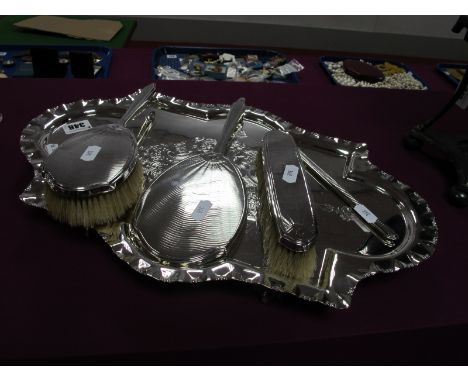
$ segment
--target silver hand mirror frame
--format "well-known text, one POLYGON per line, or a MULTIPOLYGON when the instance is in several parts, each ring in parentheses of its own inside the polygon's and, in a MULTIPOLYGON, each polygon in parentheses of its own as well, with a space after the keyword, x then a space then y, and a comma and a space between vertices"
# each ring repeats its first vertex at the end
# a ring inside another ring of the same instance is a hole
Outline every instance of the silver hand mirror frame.
POLYGON ((143 245, 147 252, 163 263, 176 266, 185 266, 206 264, 227 254, 236 246, 236 241, 242 233, 246 217, 246 196, 241 174, 235 165, 225 156, 234 130, 241 124, 245 108, 245 100, 241 98, 231 105, 222 130, 222 134, 212 152, 191 156, 173 165, 157 177, 149 186, 138 203, 132 225, 138 243, 143 245))
MULTIPOLYGON (((135 244, 132 235, 131 217, 111 226, 101 228, 97 231, 118 257, 138 272, 163 282, 197 282, 232 279, 261 285, 311 301, 316 301, 335 308, 346 308, 350 306, 353 293, 359 281, 380 272, 388 273, 415 266, 433 254, 437 240, 437 228, 433 214, 426 202, 419 194, 390 175, 380 170, 369 161, 367 145, 325 136, 299 128, 275 115, 252 107, 247 107, 242 130, 236 134, 228 156, 239 168, 246 186, 248 211, 246 227, 237 249, 230 256, 202 266, 174 267, 160 262, 135 244), (316 202, 320 233, 316 244, 318 269, 306 284, 265 275, 264 258, 261 249, 255 212, 258 206, 256 192, 255 158, 263 135, 269 130, 278 130, 290 133, 303 154, 314 161, 340 184, 352 192, 359 192, 360 200, 375 211, 385 223, 396 216, 401 224, 398 241, 392 249, 371 241, 371 233, 340 198, 314 181, 308 184, 316 202)), ((202 104, 180 100, 159 93, 152 96, 150 101, 128 127, 137 134, 148 121, 153 122, 146 137, 138 148, 138 157, 143 162, 147 184, 177 161, 180 156, 211 151, 217 138, 213 131, 219 131, 229 107, 228 105, 202 104)), ((45 185, 41 175, 44 160, 47 156, 44 146, 48 143, 60 143, 64 138, 60 133, 60 126, 70 121, 83 119, 85 115, 94 126, 117 121, 140 92, 126 97, 106 100, 98 99, 75 102, 50 109, 30 122, 23 131, 20 142, 21 150, 34 168, 34 178, 19 198, 28 205, 43 208, 45 185)))

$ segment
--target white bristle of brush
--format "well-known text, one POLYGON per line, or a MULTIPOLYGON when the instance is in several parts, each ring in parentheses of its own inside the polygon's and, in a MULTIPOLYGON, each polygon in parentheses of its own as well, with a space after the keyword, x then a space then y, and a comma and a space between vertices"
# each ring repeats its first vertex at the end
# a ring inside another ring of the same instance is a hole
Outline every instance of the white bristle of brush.
POLYGON ((311 247, 308 251, 299 253, 291 251, 279 243, 279 238, 273 216, 270 211, 264 179, 261 155, 259 154, 257 161, 257 170, 258 188, 260 199, 260 212, 259 216, 262 235, 263 248, 266 259, 266 263, 267 273, 278 275, 285 278, 299 282, 307 282, 310 278, 315 270, 316 264, 316 253, 315 246, 311 247))
POLYGON ((84 198, 75 198, 66 196, 53 190, 47 186, 45 193, 45 202, 47 211, 54 219, 72 226, 81 226, 87 228, 112 223, 123 217, 128 210, 136 203, 142 191, 144 180, 142 164, 138 161, 128 178, 117 186, 116 189, 110 192, 99 194, 84 198))

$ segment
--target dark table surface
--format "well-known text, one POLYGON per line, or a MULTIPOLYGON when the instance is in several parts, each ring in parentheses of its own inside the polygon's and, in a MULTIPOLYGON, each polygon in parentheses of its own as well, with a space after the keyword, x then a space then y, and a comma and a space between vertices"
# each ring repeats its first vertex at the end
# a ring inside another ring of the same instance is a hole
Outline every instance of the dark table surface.
MULTIPOLYGON (((24 205, 18 197, 31 180, 33 170, 19 149, 19 135, 29 121, 50 107, 80 99, 107 98, 126 95, 151 82, 150 49, 116 49, 109 80, 15 79, 0 81, 1 145, 2 180, 0 190, 0 202, 4 217, 1 222, 0 307, 0 363, 74 362, 223 363, 397 363, 468 363, 466 347, 459 349, 468 340, 468 209, 457 209, 445 202, 450 177, 446 167, 418 153, 406 151, 402 146, 402 137, 411 127, 433 115, 450 97, 453 87, 435 71, 435 62, 405 60, 430 86, 429 92, 335 87, 324 74, 314 53, 302 53, 294 55, 305 67, 299 84, 262 84, 178 81, 157 81, 159 92, 184 99, 210 103, 229 103, 243 95, 248 105, 270 111, 303 128, 369 145, 371 162, 420 192, 433 209, 439 228, 439 242, 433 256, 416 268, 370 278, 359 283, 349 310, 338 310, 288 297, 278 298, 266 303, 260 301, 260 289, 243 283, 223 282, 196 284, 164 284, 136 273, 116 257, 97 235, 86 236, 83 230, 69 228, 52 221, 44 211, 24 205)), ((455 107, 438 127, 459 131, 467 128, 468 112, 455 107)))

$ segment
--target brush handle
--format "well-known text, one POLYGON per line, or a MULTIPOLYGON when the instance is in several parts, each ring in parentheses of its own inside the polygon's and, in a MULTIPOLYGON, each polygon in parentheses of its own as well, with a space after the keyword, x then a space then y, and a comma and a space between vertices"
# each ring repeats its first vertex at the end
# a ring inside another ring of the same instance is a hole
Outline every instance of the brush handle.
POLYGON ((127 124, 141 108, 151 97, 156 91, 156 86, 152 83, 153 84, 148 85, 142 89, 140 93, 134 98, 133 102, 126 111, 124 115, 120 118, 120 124, 126 127, 127 124))
POLYGON ((343 201, 348 205, 359 218, 380 241, 389 247, 393 247, 398 239, 398 235, 389 227, 379 219, 344 188, 340 185, 327 173, 311 159, 301 151, 300 155, 303 162, 314 177, 317 180, 327 189, 331 190, 333 192, 343 201), (372 219, 366 218, 366 214, 372 217, 372 219))
POLYGON ((222 136, 218 141, 213 151, 224 155, 226 151, 228 143, 234 130, 241 119, 245 111, 245 98, 240 98, 231 105, 230 109, 223 127, 222 136))

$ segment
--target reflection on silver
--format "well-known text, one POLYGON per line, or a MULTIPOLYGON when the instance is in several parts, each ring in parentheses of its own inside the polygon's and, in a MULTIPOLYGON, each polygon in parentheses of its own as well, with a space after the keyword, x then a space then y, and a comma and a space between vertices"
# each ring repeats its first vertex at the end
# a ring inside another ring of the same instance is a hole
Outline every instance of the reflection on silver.
POLYGON ((235 267, 231 264, 229 263, 225 263, 218 266, 212 268, 213 273, 217 276, 219 277, 226 278, 229 274, 233 272, 235 267))
POLYGON ((152 265, 150 264, 144 260, 142 259, 141 258, 138 262, 138 268, 141 269, 148 268, 152 265))
POLYGON ((245 279, 244 280, 248 282, 252 282, 252 283, 260 281, 261 277, 261 273, 256 271, 250 270, 252 269, 244 268, 243 271, 245 275, 245 279))
MULTIPOLYGON (((427 203, 414 191, 368 161, 366 145, 305 131, 270 113, 248 107, 244 115, 243 128, 245 135, 235 135, 227 155, 241 173, 247 195, 247 221, 237 247, 229 255, 199 266, 191 265, 187 267, 166 265, 146 251, 135 239, 131 218, 108 227, 100 227, 98 231, 117 256, 138 272, 165 282, 197 282, 222 279, 231 279, 260 284, 312 301, 317 301, 336 308, 347 308, 358 282, 364 278, 380 272, 392 272, 417 265, 433 253, 437 239, 437 229, 434 217, 427 203), (337 195, 313 179, 312 174, 306 173, 309 189, 315 202, 319 233, 315 246, 317 254, 317 269, 306 283, 297 284, 265 275, 261 238, 255 214, 259 204, 257 192, 256 159, 264 134, 271 130, 288 131, 304 155, 311 159, 361 203, 365 205, 399 236, 392 248, 376 240, 374 234, 361 228, 350 215, 349 206, 337 195), (220 276, 212 269, 228 263, 234 268, 227 276, 220 276)), ((150 114, 154 113, 154 124, 138 147, 138 157, 143 163, 147 185, 174 164, 192 155, 211 152, 218 138, 229 106, 191 103, 158 93, 151 96, 151 102, 136 115, 127 127, 137 135, 139 128, 150 114)), ((20 197, 28 205, 43 207, 44 182, 41 175, 44 160, 48 155, 44 147, 48 143, 60 143, 64 141, 60 126, 71 121, 79 121, 85 115, 93 126, 117 122, 132 102, 133 98, 126 97, 117 99, 80 101, 50 109, 30 122, 23 131, 21 137, 21 149, 34 169, 34 177, 20 197), (84 112, 95 109, 95 114, 84 112)), ((159 227, 162 221, 156 221, 154 226, 159 227)))
POLYGON ((161 276, 165 279, 170 279, 173 274, 174 274, 175 270, 173 269, 161 267, 160 269, 161 273, 161 276))

